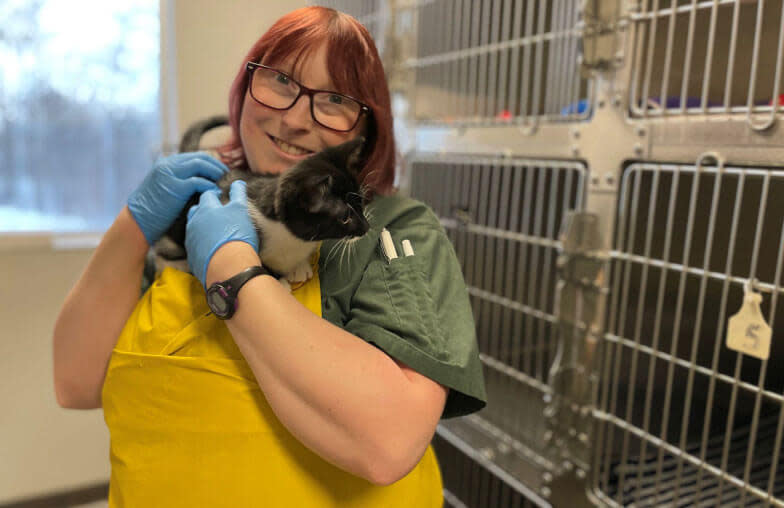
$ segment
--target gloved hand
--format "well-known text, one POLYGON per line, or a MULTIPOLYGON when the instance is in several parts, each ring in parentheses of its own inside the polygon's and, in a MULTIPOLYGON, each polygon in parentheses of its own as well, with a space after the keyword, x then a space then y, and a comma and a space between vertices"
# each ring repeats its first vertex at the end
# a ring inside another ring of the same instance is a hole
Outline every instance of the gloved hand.
POLYGON ((189 265, 193 274, 198 278, 206 289, 207 268, 212 257, 219 247, 231 241, 244 241, 253 247, 255 251, 259 251, 259 236, 248 214, 246 187, 246 182, 238 180, 232 183, 229 193, 230 201, 224 205, 219 200, 220 191, 216 189, 207 191, 202 194, 198 205, 193 206, 188 210, 185 243, 189 265))
POLYGON ((132 192, 127 202, 129 210, 142 231, 148 243, 152 246, 172 225, 193 194, 203 192, 209 189, 217 189, 215 182, 229 170, 227 166, 204 152, 178 154, 158 159, 139 187, 132 192))

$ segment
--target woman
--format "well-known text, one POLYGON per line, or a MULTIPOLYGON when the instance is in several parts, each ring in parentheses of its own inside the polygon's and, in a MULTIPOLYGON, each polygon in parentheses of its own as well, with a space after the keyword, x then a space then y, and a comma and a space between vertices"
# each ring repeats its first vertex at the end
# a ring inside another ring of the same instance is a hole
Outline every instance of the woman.
POLYGON ((394 147, 389 95, 377 49, 367 31, 351 17, 327 8, 308 7, 283 16, 251 49, 229 93, 233 139, 222 152, 223 163, 204 154, 180 154, 159 161, 109 229, 64 304, 54 331, 55 388, 60 405, 75 408, 102 408, 112 437, 110 506, 442 506, 440 476, 430 443, 439 419, 478 411, 486 402, 469 301, 456 256, 436 217, 421 203, 393 195, 394 147), (360 178, 371 200, 371 231, 357 241, 349 263, 327 257, 335 242, 323 242, 321 260, 314 259, 314 277, 292 294, 264 273, 248 279, 237 296, 237 313, 223 322, 208 312, 203 289, 259 264, 257 237, 248 217, 244 193, 235 191, 226 206, 216 200, 213 182, 231 166, 255 172, 284 172, 302 158, 360 135, 366 135, 371 152, 360 178), (185 243, 193 275, 167 268, 137 303, 145 254, 176 217, 193 192, 202 192, 202 200, 190 210, 185 243), (254 78, 260 69, 303 90, 290 105, 274 103, 254 78), (381 228, 389 229, 399 252, 403 238, 410 240, 416 255, 389 260, 378 249, 381 228), (356 101, 359 107, 346 109, 346 123, 325 116, 317 105, 324 98, 332 102, 356 101), (330 94, 314 96, 312 90, 327 90, 330 94))

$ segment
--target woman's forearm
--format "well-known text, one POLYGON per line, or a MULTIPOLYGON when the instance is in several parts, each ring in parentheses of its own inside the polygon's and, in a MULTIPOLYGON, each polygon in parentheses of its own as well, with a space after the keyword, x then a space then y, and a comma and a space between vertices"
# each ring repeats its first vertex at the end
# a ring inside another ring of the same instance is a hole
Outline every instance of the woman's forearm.
POLYGON ((54 383, 58 403, 64 407, 86 409, 100 407, 103 382, 112 350, 120 333, 138 300, 148 244, 128 209, 124 207, 92 255, 85 270, 67 296, 55 324, 53 336, 54 364, 54 383))
MULTIPOLYGON (((417 394, 415 387, 394 360, 373 346, 311 313, 270 276, 252 278, 240 291, 238 312, 226 323, 234 339, 254 373, 267 400, 279 419, 299 441, 336 466, 378 484, 387 484, 397 480, 418 462, 431 439, 440 413, 426 410, 429 403, 417 394)), ((234 251, 220 249, 208 269, 207 284, 224 279, 259 261, 252 249, 238 241, 234 251)))

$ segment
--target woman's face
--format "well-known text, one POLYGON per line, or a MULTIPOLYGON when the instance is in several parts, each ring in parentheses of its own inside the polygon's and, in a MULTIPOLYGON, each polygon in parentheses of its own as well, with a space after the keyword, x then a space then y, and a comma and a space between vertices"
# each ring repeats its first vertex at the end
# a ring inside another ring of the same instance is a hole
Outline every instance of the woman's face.
MULTIPOLYGON (((257 102, 246 91, 240 122, 240 139, 251 171, 255 173, 282 173, 300 161, 328 147, 337 145, 354 138, 361 132, 364 126, 364 116, 352 131, 346 132, 333 131, 318 124, 313 120, 310 110, 310 97, 303 94, 290 109, 281 111, 265 107, 257 102), (291 154, 281 149, 281 143, 292 145, 308 152, 296 155, 291 154)), ((326 45, 322 45, 319 49, 307 57, 302 58, 297 69, 293 68, 293 56, 272 67, 288 74, 309 88, 342 92, 336 89, 327 72, 326 45)))

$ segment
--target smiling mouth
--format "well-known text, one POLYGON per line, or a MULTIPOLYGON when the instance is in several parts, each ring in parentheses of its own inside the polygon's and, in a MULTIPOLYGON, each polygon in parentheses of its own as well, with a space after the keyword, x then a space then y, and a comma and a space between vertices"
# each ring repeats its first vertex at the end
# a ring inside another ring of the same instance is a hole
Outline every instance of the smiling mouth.
POLYGON ((268 135, 275 145, 283 152, 289 155, 296 156, 312 155, 315 152, 293 145, 271 135, 268 135))

